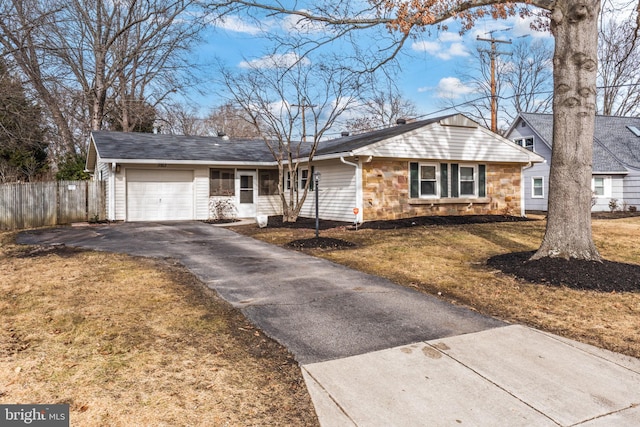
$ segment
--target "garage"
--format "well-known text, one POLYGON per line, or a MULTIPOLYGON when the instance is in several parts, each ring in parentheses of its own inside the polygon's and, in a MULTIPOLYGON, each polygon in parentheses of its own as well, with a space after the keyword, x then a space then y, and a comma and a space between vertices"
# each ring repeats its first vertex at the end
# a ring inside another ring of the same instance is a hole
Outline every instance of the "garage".
POLYGON ((194 220, 194 201, 193 188, 194 174, 193 170, 162 170, 126 169, 126 191, 127 221, 153 221, 194 220))

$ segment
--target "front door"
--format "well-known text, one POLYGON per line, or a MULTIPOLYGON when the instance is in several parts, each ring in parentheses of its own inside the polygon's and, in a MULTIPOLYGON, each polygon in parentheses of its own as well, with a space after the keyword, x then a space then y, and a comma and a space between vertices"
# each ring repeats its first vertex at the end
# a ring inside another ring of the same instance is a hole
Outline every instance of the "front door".
POLYGON ((254 171, 239 171, 238 174, 239 179, 238 182, 239 187, 237 194, 239 195, 238 206, 238 218, 252 218, 256 216, 257 179, 257 173, 254 171))

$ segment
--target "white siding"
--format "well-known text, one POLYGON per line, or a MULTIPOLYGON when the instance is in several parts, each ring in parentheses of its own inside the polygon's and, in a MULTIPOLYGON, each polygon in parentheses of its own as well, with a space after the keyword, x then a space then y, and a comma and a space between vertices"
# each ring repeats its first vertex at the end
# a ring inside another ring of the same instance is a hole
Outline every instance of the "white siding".
POLYGON ((417 159, 449 160, 477 162, 494 162, 527 163, 531 158, 531 152, 524 150, 505 139, 481 127, 473 128, 468 127, 446 126, 436 125, 406 133, 377 144, 357 150, 356 154, 363 155, 372 155, 376 157, 417 159))
POLYGON ((114 194, 114 190, 112 187, 114 183, 111 175, 110 166, 108 163, 96 161, 96 168, 94 176, 94 180, 100 180, 105 181, 105 196, 106 218, 109 220, 115 220, 115 206, 111 206, 115 203, 112 197, 114 194))
POLYGON ((273 195, 269 196, 258 196, 258 200, 257 215, 266 215, 270 216, 277 215, 281 215, 282 211, 281 200, 279 195, 273 195))
POLYGON ((199 167, 194 170, 194 200, 195 220, 205 220, 209 218, 209 169, 205 167, 199 167))
POLYGON ((624 178, 623 189, 625 196, 624 200, 626 201, 629 206, 634 206, 640 210, 640 171, 633 170, 624 178))
POLYGON ((605 177, 605 193, 603 196, 595 197, 596 204, 592 207, 592 211, 610 211, 610 203, 612 199, 617 199, 617 203, 620 209, 625 201, 624 192, 624 181, 622 176, 594 175, 594 177, 605 177))
POLYGON ((121 171, 115 174, 115 193, 114 197, 115 207, 115 220, 122 221, 126 220, 126 187, 125 168, 121 166, 121 171))
MULTIPOLYGON (((314 163, 315 171, 321 172, 321 178, 319 186, 320 190, 318 195, 319 201, 319 216, 321 219, 351 222, 354 220, 353 208, 358 206, 362 212, 361 200, 356 200, 357 191, 356 186, 356 168, 336 160, 323 162, 314 163)), ((315 218, 315 199, 316 195, 314 191, 309 191, 308 195, 300 214, 301 217, 315 218)), ((357 173, 361 174, 360 166, 357 173)))

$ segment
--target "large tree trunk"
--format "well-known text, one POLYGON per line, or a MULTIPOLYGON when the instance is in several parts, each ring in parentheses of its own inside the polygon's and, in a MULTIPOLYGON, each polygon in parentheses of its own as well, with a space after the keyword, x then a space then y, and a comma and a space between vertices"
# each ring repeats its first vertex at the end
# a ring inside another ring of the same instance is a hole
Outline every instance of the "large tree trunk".
POLYGON ((591 224, 591 197, 592 160, 595 113, 597 56, 597 18, 600 7, 600 0, 558 0, 551 14, 551 28, 555 38, 554 69, 554 95, 553 144, 549 185, 549 196, 548 219, 545 236, 539 249, 533 258, 556 257, 600 261, 600 256, 593 242, 591 224))

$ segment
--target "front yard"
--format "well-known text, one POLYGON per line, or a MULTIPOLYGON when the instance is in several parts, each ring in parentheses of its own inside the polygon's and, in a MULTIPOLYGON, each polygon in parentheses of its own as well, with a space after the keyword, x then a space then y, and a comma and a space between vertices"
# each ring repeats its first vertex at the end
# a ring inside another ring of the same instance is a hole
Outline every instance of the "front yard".
MULTIPOLYGON (((536 221, 453 225, 431 225, 383 230, 361 229, 357 231, 336 227, 321 231, 321 237, 348 241, 356 244, 355 248, 337 249, 304 249, 309 253, 364 271, 385 277, 399 284, 438 296, 443 299, 504 320, 528 325, 624 354, 640 357, 640 334, 637 329, 640 316, 640 292, 606 292, 579 290, 520 280, 487 266, 486 261, 493 256, 510 252, 534 251, 539 245, 544 233, 545 223, 542 216, 536 221)), ((616 219, 597 219, 593 221, 594 238, 603 257, 610 261, 638 264, 640 260, 640 216, 616 219)), ((291 241, 313 238, 315 229, 242 226, 235 230, 274 244, 284 245, 291 241)))
MULTIPOLYGON (((14 245, 12 232, 0 234, 0 403, 69 403, 72 425, 92 426, 169 425, 317 425, 315 414, 296 362, 287 351, 254 328, 242 316, 181 267, 170 262, 59 247, 47 248, 14 245)), ((487 259, 498 254, 536 250, 544 232, 544 219, 534 221, 451 225, 418 225, 407 228, 350 230, 340 226, 321 230, 321 237, 352 242, 355 246, 344 249, 303 249, 311 254, 388 278, 397 283, 504 320, 524 324, 640 358, 640 292, 606 292, 580 290, 517 279, 487 266, 487 259)), ((593 226, 596 245, 607 260, 637 264, 640 259, 640 217, 609 220, 595 219, 593 226)), ((233 230, 279 245, 314 237, 314 228, 257 227, 236 225, 233 230)))
POLYGON ((317 419, 298 366, 289 353, 250 325, 241 314, 204 287, 194 276, 181 267, 161 261, 60 247, 44 248, 14 245, 11 233, 0 234, 0 403, 70 404, 71 426, 218 426, 317 425, 317 419))

